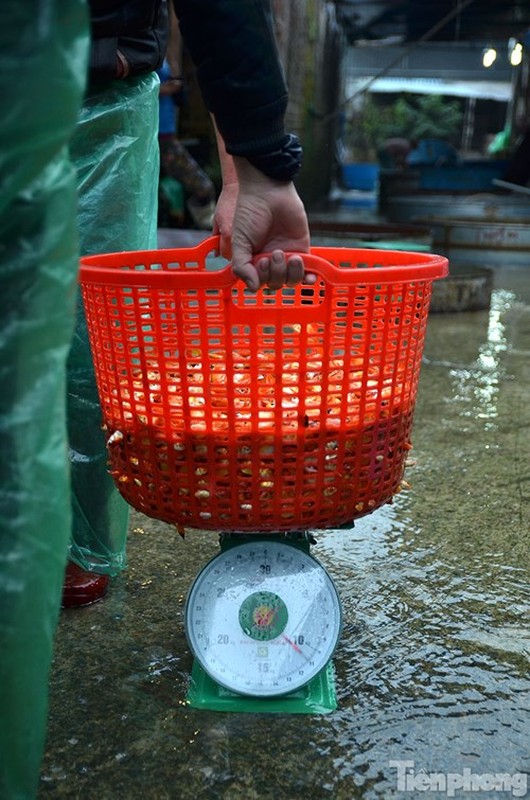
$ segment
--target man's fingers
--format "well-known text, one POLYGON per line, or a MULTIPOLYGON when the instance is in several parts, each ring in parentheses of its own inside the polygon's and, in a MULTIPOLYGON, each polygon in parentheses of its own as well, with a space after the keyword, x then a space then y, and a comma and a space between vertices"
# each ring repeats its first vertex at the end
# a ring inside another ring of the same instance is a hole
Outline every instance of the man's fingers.
POLYGON ((272 252, 270 260, 269 277, 267 284, 273 291, 279 289, 286 284, 287 278, 287 264, 284 252, 280 250, 276 250, 272 252))
POLYGON ((304 273, 303 283, 307 285, 313 285, 317 282, 318 278, 318 275, 314 273, 304 273))
POLYGON ((318 277, 312 273, 305 273, 303 260, 301 256, 295 255, 288 258, 282 250, 275 250, 268 256, 263 256, 256 262, 255 266, 251 263, 233 261, 233 271, 236 276, 242 279, 250 291, 256 291, 262 286, 266 286, 273 290, 277 290, 285 286, 294 286, 300 283, 314 284, 318 277))
POLYGON ((259 286, 268 285, 270 278, 270 273, 271 261, 269 257, 262 257, 256 264, 256 269, 259 282, 259 286))
POLYGON ((287 263, 287 272, 285 284, 288 286, 294 286, 302 282, 304 275, 304 266, 302 258, 298 256, 290 257, 287 263))

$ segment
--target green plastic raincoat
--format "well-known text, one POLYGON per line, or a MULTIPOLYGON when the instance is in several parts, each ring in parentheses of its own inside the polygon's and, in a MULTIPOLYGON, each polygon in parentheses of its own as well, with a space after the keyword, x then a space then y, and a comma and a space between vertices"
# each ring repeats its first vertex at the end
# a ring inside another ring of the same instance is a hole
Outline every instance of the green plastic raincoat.
POLYGON ((0 580, 0 797, 4 800, 27 800, 36 795, 47 713, 47 686, 70 531, 70 482, 66 445, 65 394, 65 366, 73 329, 78 257, 76 226, 75 176, 66 151, 83 96, 88 52, 88 22, 85 3, 80 0, 6 0, 2 5, 2 26, 0 32, 0 264, 0 580))
MULTIPOLYGON (((156 248, 157 230, 157 198, 159 170, 158 133, 158 99, 159 79, 155 72, 147 75, 98 85, 87 93, 70 148, 71 156, 78 175, 79 205, 78 218, 82 255, 119 251, 156 248)), ((68 428, 72 469, 72 489, 73 519, 70 558, 85 569, 113 575, 125 567, 126 555, 125 547, 129 510, 108 474, 104 431, 82 305, 78 300, 77 323, 68 365, 68 428)))

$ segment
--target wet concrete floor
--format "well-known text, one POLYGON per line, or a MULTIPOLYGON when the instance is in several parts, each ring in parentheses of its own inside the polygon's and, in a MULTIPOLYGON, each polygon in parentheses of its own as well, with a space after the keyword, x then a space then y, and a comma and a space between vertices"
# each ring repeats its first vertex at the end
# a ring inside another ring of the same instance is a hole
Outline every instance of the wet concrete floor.
POLYGON ((335 658, 339 708, 330 714, 308 716, 205 712, 186 706, 192 660, 183 629, 183 602, 194 576, 218 548, 215 533, 192 532, 182 541, 171 527, 132 512, 128 570, 113 582, 108 598, 93 607, 61 613, 51 685, 49 731, 39 797, 109 800, 215 798, 226 800, 264 800, 447 797, 450 781, 456 798, 525 796, 530 768, 530 457, 530 272, 497 267, 491 310, 430 317, 413 433, 415 465, 405 474, 412 487, 389 505, 360 520, 353 530, 317 532, 313 553, 326 566, 337 584, 344 610, 344 628, 335 658))

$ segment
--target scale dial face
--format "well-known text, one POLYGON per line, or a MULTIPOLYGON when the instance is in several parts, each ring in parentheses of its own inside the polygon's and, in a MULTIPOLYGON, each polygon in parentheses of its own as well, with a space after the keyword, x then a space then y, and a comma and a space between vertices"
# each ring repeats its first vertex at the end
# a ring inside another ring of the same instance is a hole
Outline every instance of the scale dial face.
POLYGON ((291 693, 307 683, 326 666, 336 646, 341 631, 341 609, 339 597, 331 578, 317 560, 295 546, 271 540, 257 540, 228 548, 206 564, 193 583, 187 600, 185 614, 187 637, 193 653, 206 673, 220 685, 236 693, 253 696, 270 697, 291 693))

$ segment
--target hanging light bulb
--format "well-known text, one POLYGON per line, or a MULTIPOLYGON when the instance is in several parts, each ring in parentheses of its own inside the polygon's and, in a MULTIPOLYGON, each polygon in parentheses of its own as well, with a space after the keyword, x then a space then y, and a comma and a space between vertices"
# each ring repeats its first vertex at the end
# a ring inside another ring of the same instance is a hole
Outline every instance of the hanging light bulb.
POLYGON ((482 62, 484 67, 488 68, 492 66, 495 61, 497 57, 497 52, 494 48, 487 48, 483 51, 483 55, 482 62))
POLYGON ((511 50, 510 55, 510 62, 512 66, 517 66, 522 63, 523 48, 521 42, 515 42, 511 50))

